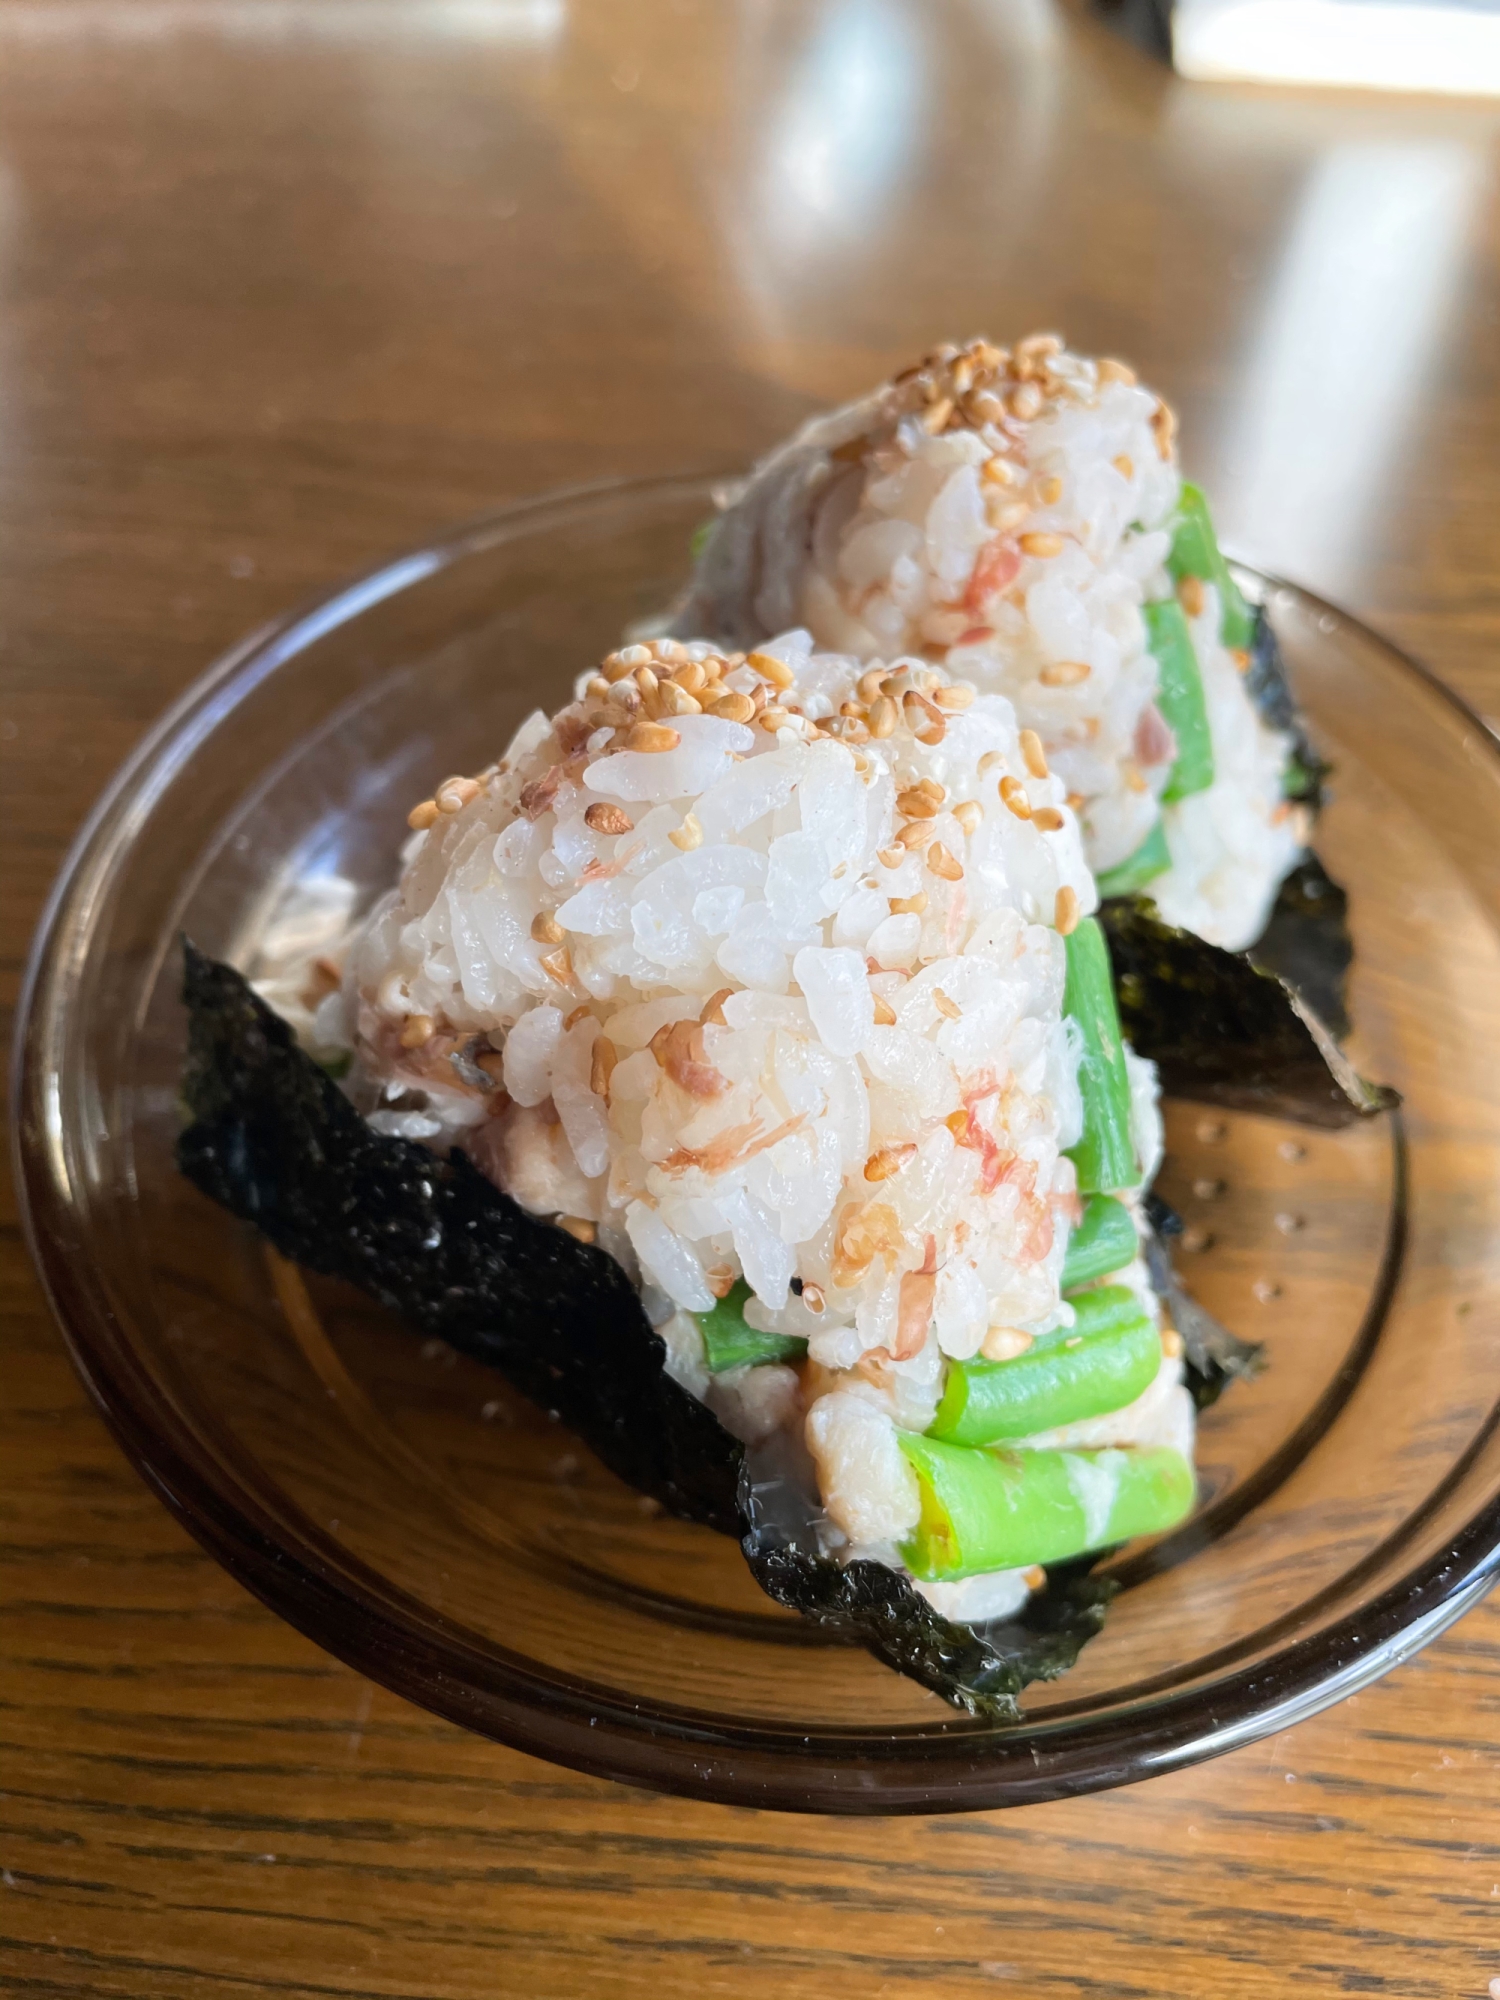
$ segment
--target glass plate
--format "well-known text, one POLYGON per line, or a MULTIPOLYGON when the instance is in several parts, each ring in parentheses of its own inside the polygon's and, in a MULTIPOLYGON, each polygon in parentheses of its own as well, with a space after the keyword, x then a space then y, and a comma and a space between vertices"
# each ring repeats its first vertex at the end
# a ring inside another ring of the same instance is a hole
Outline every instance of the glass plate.
POLYGON ((1030 1688, 1015 1726, 975 1724, 857 1650, 833 1644, 759 1595, 731 1541, 654 1514, 506 1385, 337 1286, 304 1278, 179 1179, 172 1166, 181 1044, 179 935, 258 974, 335 929, 390 879, 407 809, 448 772, 482 766, 530 709, 563 700, 574 673, 671 598, 713 487, 692 478, 564 493, 514 508, 386 566, 237 648, 187 693, 121 772, 69 858, 36 947, 20 1040, 19 1155, 32 1246, 84 1381, 148 1482, 201 1541, 272 1609, 359 1670, 455 1721, 548 1758, 629 1781, 742 1804, 840 1813, 991 1808, 1120 1784, 1230 1749, 1315 1712, 1412 1653, 1479 1598, 1500 1564, 1500 1070, 1493 1059, 1500 977, 1500 754, 1482 724, 1420 669, 1334 608, 1277 581, 1246 577, 1268 597, 1298 694, 1337 773, 1317 846, 1352 898, 1357 1062, 1404 1093, 1405 1112, 1335 1135, 1174 1103, 1161 1188, 1191 1226, 1183 1273, 1208 1308, 1270 1350, 1270 1370, 1207 1412, 1201 1434, 1203 1505, 1189 1526, 1110 1561, 1123 1587, 1105 1630, 1062 1681, 1030 1688))

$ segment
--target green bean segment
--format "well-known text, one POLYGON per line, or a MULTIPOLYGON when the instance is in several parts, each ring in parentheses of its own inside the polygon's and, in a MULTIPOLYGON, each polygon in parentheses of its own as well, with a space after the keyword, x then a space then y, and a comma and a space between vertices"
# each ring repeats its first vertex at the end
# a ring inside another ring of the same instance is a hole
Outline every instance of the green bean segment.
POLYGON ((900 1550, 904 1561, 918 1579, 952 1581, 984 1572, 1053 1562, 1174 1526, 1190 1512, 1195 1498, 1195 1477, 1185 1457, 1171 1448, 1107 1448, 1073 1451, 976 1449, 904 1432, 898 1433, 901 1449, 916 1475, 922 1500, 918 1527, 900 1550))
POLYGON ((1254 632, 1254 616, 1235 582, 1217 542, 1205 496, 1199 487, 1185 483, 1180 492, 1179 513, 1167 565, 1174 579, 1190 576, 1215 584, 1221 605, 1221 641, 1229 648, 1248 648, 1254 632))
POLYGON ((1121 1202, 1106 1195, 1094 1195, 1087 1201, 1082 1218, 1070 1236, 1061 1275, 1061 1289, 1064 1294, 1127 1267, 1139 1253, 1139 1240, 1133 1218, 1121 1202))
POLYGON ((1107 1193, 1138 1184, 1140 1176, 1131 1124, 1131 1093, 1107 943, 1096 918, 1084 918, 1065 939, 1066 973, 1063 1012, 1076 1022, 1082 1042, 1078 1076, 1084 1119, 1082 1136, 1069 1153, 1075 1164, 1080 1194, 1107 1193))
POLYGON ((1186 615, 1176 598, 1147 603, 1141 608, 1148 635, 1148 646, 1158 665, 1156 705, 1176 738, 1177 756, 1161 797, 1168 804, 1208 788, 1214 780, 1214 755, 1201 676, 1186 615))
POLYGON ((748 1326, 743 1317, 744 1307, 751 1295, 749 1286, 740 1281, 708 1311, 693 1314, 702 1334, 707 1365, 714 1374, 739 1366, 801 1358, 807 1351, 807 1342, 801 1337, 765 1332, 748 1326))
POLYGON ((1171 855, 1163 822, 1158 819, 1145 839, 1136 850, 1113 868, 1105 870, 1095 877, 1101 899, 1137 893, 1171 867, 1171 855))
POLYGON ((998 1362, 975 1360, 949 1363, 944 1393, 927 1436, 973 1447, 1028 1437, 1123 1408, 1143 1393, 1155 1378, 1161 1363, 1160 1337, 1154 1324, 1144 1315, 1134 1294, 1125 1287, 1109 1287, 1076 1296, 1076 1326, 1043 1336, 1020 1356, 998 1362))

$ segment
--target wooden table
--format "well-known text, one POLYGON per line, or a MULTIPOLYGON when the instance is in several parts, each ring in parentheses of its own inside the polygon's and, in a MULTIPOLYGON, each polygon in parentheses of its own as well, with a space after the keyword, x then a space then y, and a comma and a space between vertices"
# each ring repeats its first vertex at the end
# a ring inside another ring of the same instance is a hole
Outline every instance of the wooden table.
MULTIPOLYGON (((255 622, 351 568, 500 499, 582 477, 743 460, 823 398, 857 390, 937 336, 1058 325, 1081 347, 1128 353, 1181 407, 1188 458, 1216 494, 1229 539, 1382 623, 1492 715, 1500 711, 1500 211, 1496 111, 1478 105, 1186 88, 1084 14, 1040 0, 15 0, 0 0, 0 749, 7 759, 4 972, 8 992, 63 844, 135 736, 216 651, 255 622)), ((820 1822, 686 1804, 584 1780, 459 1733, 364 1682, 275 1621, 201 1554, 138 1483, 80 1393, 26 1264, 10 1206, 4 1250, 4 1762, 0 1780, 0 1990, 63 1996, 462 1996, 943 1994, 1483 1996, 1500 1970, 1500 1606, 1480 1610, 1401 1672, 1292 1734, 1139 1789, 1003 1815, 897 1822, 820 1822)))

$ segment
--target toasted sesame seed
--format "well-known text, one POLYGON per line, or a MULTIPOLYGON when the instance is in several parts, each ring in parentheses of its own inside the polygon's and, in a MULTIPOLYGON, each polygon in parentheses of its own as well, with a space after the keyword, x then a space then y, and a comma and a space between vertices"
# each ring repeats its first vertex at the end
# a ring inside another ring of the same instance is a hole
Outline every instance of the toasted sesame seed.
POLYGON ((677 716, 701 713, 701 706, 698 700, 675 680, 667 680, 660 685, 657 698, 657 709, 660 716, 677 716))
POLYGON ((677 748, 681 741, 680 733, 666 725, 650 721, 642 721, 633 724, 626 735, 624 747, 628 750, 650 753, 661 753, 677 748))
POLYGON ((1128 481, 1134 479, 1135 469, 1133 460, 1127 454, 1119 454, 1112 461, 1113 466, 1128 481))
POLYGON ((1235 648, 1229 650, 1229 655, 1237 671, 1242 675, 1248 672, 1251 662, 1251 654, 1244 648, 1235 648))
POLYGON ((415 806, 408 815, 407 825, 414 830, 425 830, 431 826, 439 816, 439 810, 435 800, 429 799, 415 806))
POLYGON ((1090 677, 1091 668, 1088 663, 1077 661, 1058 661, 1050 663, 1042 668, 1038 677, 1042 685, 1049 687, 1066 687, 1078 685, 1090 677))
POLYGON ((566 1233, 582 1243, 591 1244, 595 1242, 597 1231, 596 1224, 589 1219, 566 1215, 557 1217, 557 1226, 566 1233))
POLYGON ((768 733, 774 733, 787 725, 791 718, 788 709, 775 705, 768 705, 761 712, 758 719, 759 726, 768 733))
POLYGON ((1125 363, 1113 358, 1105 358, 1098 361, 1096 370, 1098 379, 1103 382, 1117 381, 1132 386, 1137 380, 1136 372, 1125 363))
POLYGON ((1071 934, 1077 927, 1080 917, 1079 899, 1076 890, 1070 885, 1063 885, 1056 893, 1054 909, 1054 925, 1059 934, 1065 937, 1071 934))
MULTIPOLYGON (((1013 1359, 1026 1352, 1033 1343, 1033 1336, 1021 1329, 1003 1326, 989 1328, 979 1350, 984 1358, 996 1361, 1013 1359)), ((1039 1580, 1030 1586, 1040 1588, 1046 1571, 1039 1571, 1039 1580)), ((1031 1574, 1029 1570, 1026 1575, 1029 1582, 1031 1574)))
POLYGON ((1019 483, 1022 473, 1012 462, 997 454, 987 460, 981 470, 981 482, 1003 488, 1012 487, 1019 483))
POLYGON ((1031 510, 1025 501, 1005 501, 1002 495, 988 495, 986 502, 986 517, 989 527, 998 535, 1009 535, 1029 517, 1031 510))
POLYGON ((1125 784, 1130 791, 1137 794, 1143 794, 1150 788, 1137 763, 1129 757, 1121 759, 1121 771, 1125 784))
POLYGON ((497 1082, 502 1081, 504 1059, 501 1051, 491 1049, 482 1051, 475 1057, 475 1065, 487 1076, 497 1082))
POLYGON ((724 988, 716 991, 705 1003, 699 1014, 700 1024, 710 1024, 726 1026, 727 1022, 723 1010, 723 1003, 733 995, 734 988, 724 988))
POLYGON ((541 966, 556 983, 566 988, 573 985, 574 977, 571 959, 568 948, 564 946, 540 959, 541 966))
POLYGON ((887 738, 893 734, 900 719, 900 712, 895 703, 889 696, 881 695, 872 704, 868 712, 867 725, 871 736, 878 739, 887 738))
POLYGON ((892 915, 909 914, 921 914, 926 911, 928 901, 925 891, 920 891, 913 896, 893 898, 889 898, 889 910, 892 915))
POLYGON ((1061 554, 1065 546, 1064 536, 1048 531, 1035 531, 1019 537, 1019 546, 1026 555, 1038 558, 1051 558, 1061 554))
POLYGON ((1032 817, 1032 810, 1022 781, 1008 774, 1000 779, 998 789, 1000 800, 1015 817, 1026 821, 1032 817))
POLYGON ((971 836, 977 831, 983 816, 983 808, 977 800, 970 799, 962 802, 953 808, 954 816, 962 826, 966 834, 971 836))
POLYGON ((967 1138, 970 1124, 970 1115, 965 1109, 959 1109, 947 1116, 944 1123, 960 1144, 967 1138))
POLYGON ((1064 1350, 1073 1350, 1083 1345, 1083 1336, 1079 1335, 1066 1337, 1063 1343, 1064 1350))
POLYGON ((634 666, 623 659, 619 652, 608 656, 602 664, 602 674, 607 684, 613 686, 632 675, 634 666))
POLYGON ((406 1017, 399 1035, 399 1044, 402 1049, 410 1050, 421 1046, 431 1039, 435 1031, 435 1025, 432 1017, 426 1014, 414 1014, 406 1017))
POLYGON ((937 689, 932 697, 936 705, 942 710, 949 713, 963 712, 972 704, 976 696, 976 689, 968 683, 958 682, 937 689))
POLYGON ((478 795, 482 788, 474 779, 465 777, 456 777, 445 780, 435 793, 435 801, 440 812, 451 815, 460 811, 478 795))
POLYGON ((702 827, 695 814, 689 812, 684 818, 680 827, 669 832, 668 837, 670 842, 681 851, 686 852, 694 850, 702 844, 703 838, 702 827))
POLYGON ((1150 424, 1160 457, 1165 461, 1170 458, 1177 427, 1176 415, 1165 402, 1159 400, 1150 420, 1150 424))
POLYGON ((880 1149, 869 1156, 863 1170, 863 1178, 870 1182, 879 1182, 893 1177, 919 1150, 913 1141, 880 1149))
POLYGON ((898 794, 896 801, 897 810, 912 819, 930 819, 935 817, 942 801, 933 799, 926 791, 914 786, 898 794))
POLYGON ((867 671, 861 675, 856 685, 856 696, 867 705, 875 701, 881 690, 881 685, 885 672, 883 666, 867 671))
POLYGON ((567 933, 553 916, 545 912, 540 912, 533 918, 530 928, 530 934, 534 941, 549 945, 561 944, 567 933))
POLYGON ((962 880, 964 872, 962 865, 943 843, 934 841, 926 852, 926 865, 929 871, 940 878, 951 881, 962 880))
POLYGON ((946 801, 947 795, 946 787, 928 775, 916 780, 914 789, 932 800, 939 807, 946 801))
POLYGON ((1031 729, 1020 731, 1019 744, 1028 773, 1036 778, 1046 778, 1049 774, 1049 768, 1041 740, 1037 732, 1031 729))
POLYGON ((1064 487, 1062 479, 1053 474, 1042 481, 1039 488, 1039 493, 1043 504, 1050 506, 1057 504, 1062 498, 1064 487))
POLYGON ((586 682, 585 693, 591 700, 602 700, 607 698, 610 690, 610 684, 602 674, 595 674, 586 682))
POLYGON ((589 1015, 591 1011, 589 1003, 585 1002, 570 1011, 563 1021, 562 1026, 564 1032, 568 1032, 580 1021, 589 1015))
POLYGON ((961 1018, 961 1008, 940 988, 935 988, 931 991, 934 1005, 939 1013, 948 1020, 957 1020, 961 1018))
POLYGON ((598 833, 609 836, 620 836, 633 831, 633 821, 623 808, 611 802, 600 801, 590 805, 585 811, 584 820, 587 827, 598 833))
POLYGON ((1177 597, 1187 617, 1195 619, 1202 615, 1205 602, 1204 584, 1197 576, 1185 575, 1177 581, 1177 597))
POLYGON ((802 1301, 805 1307, 815 1315, 821 1315, 825 1309, 825 1296, 821 1287, 814 1282, 804 1281, 802 1289, 802 1301))
POLYGON ((937 435, 944 430, 953 414, 955 406, 953 398, 944 396, 930 405, 924 414, 922 420, 924 428, 932 435, 937 435))
POLYGON ((792 685, 794 678, 793 670, 774 656, 753 650, 747 657, 746 664, 765 680, 778 689, 784 690, 792 685))
POLYGON ((1023 381, 1010 393, 1009 404, 1011 414, 1020 421, 1031 421, 1039 415, 1044 403, 1043 391, 1035 381, 1023 381))
POLYGON ((650 647, 642 644, 633 644, 619 650, 616 657, 631 669, 650 665, 653 657, 650 647))
POLYGON ((680 641, 669 637, 659 637, 649 642, 652 653, 658 661, 675 665, 686 661, 689 657, 687 650, 680 641))
POLYGON ((874 995, 874 1020, 877 1025, 894 1025, 897 1017, 894 1010, 886 1000, 880 995, 874 995))
POLYGON ((601 1035, 594 1042, 591 1054, 590 1077, 590 1088, 593 1093, 608 1102, 611 1077, 618 1061, 618 1049, 608 1037, 601 1035))
POLYGON ((750 722, 755 714, 755 705, 749 696, 736 690, 725 694, 710 705, 707 712, 713 715, 742 724, 750 722))
POLYGON ((907 725, 920 742, 931 747, 942 741, 946 732, 946 724, 940 713, 929 700, 915 689, 908 689, 903 698, 903 707, 907 725))
POLYGON ((1160 1344, 1163 1355, 1169 1359, 1176 1359, 1182 1354, 1184 1345, 1180 1334, 1175 1327, 1163 1326, 1160 1333, 1160 1344))
POLYGON ((920 847, 935 836, 936 828, 934 820, 928 819, 913 819, 899 829, 894 837, 899 846, 909 851, 920 847))
MULTIPOLYGON (((990 750, 981 757, 977 768, 979 776, 985 776, 997 766, 1003 764, 1005 760, 1003 754, 997 750, 990 750)), ((1023 750, 1026 735, 1032 732, 1023 732, 1022 738, 1023 750)))
POLYGON ((897 866, 905 859, 905 850, 898 846, 877 850, 877 857, 883 867, 890 868, 897 866))

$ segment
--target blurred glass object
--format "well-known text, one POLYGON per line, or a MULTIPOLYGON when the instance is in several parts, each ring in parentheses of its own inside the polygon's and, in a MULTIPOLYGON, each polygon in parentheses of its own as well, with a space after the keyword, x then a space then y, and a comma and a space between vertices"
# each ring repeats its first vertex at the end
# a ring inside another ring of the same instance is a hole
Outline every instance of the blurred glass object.
POLYGON ((1230 483, 1224 522, 1232 539, 1269 566, 1331 593, 1349 588, 1370 528, 1421 417, 1460 278, 1483 163, 1463 145, 1384 143, 1339 145, 1330 152, 1305 183, 1247 360, 1245 385, 1225 454, 1230 483))
POLYGON ((1176 0, 1171 29, 1174 65, 1183 76, 1205 80, 1234 79, 1477 95, 1500 95, 1500 0, 1176 0))

